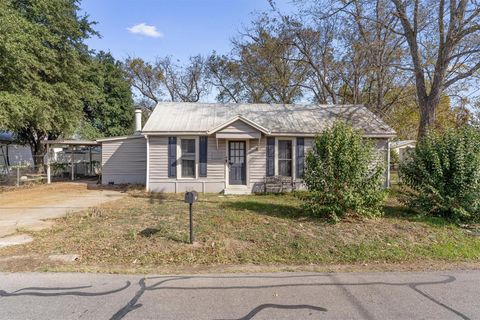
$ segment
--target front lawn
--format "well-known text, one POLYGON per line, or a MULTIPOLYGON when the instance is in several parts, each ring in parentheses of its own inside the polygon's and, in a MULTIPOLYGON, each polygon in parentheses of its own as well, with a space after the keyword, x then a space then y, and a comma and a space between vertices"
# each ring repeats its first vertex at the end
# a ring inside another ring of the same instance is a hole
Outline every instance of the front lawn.
POLYGON ((320 220, 304 216, 297 198, 291 195, 228 196, 200 195, 200 201, 194 205, 195 234, 197 243, 193 245, 188 244, 188 205, 182 202, 181 195, 148 195, 135 191, 129 196, 113 203, 58 219, 52 229, 30 233, 36 238, 34 242, 26 245, 0 249, 0 269, 5 270, 83 270, 137 272, 160 272, 168 268, 201 267, 224 265, 325 265, 403 263, 431 262, 436 263, 466 262, 475 263, 480 261, 480 237, 470 236, 462 229, 438 219, 426 219, 420 216, 413 216, 392 196, 386 201, 384 217, 370 220, 351 219, 335 224, 330 224, 320 220), (73 264, 60 265, 49 261, 47 257, 53 254, 78 254, 81 258, 73 264), (5 259, 11 257, 30 257, 28 261, 21 259, 5 259))

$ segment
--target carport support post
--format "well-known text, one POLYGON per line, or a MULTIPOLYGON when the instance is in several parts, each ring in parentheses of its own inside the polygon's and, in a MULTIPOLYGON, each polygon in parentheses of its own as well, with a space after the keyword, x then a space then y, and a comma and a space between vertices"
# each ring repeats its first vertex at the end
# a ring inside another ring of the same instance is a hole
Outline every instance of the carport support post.
POLYGON ((93 171, 92 156, 92 148, 90 145, 89 150, 89 175, 91 176, 93 175, 93 171))
POLYGON ((50 146, 47 142, 46 148, 47 158, 47 184, 51 184, 51 175, 50 158, 50 146))
POLYGON ((73 145, 69 147, 71 147, 71 179, 73 182, 75 178, 74 175, 74 152, 75 148, 73 145))

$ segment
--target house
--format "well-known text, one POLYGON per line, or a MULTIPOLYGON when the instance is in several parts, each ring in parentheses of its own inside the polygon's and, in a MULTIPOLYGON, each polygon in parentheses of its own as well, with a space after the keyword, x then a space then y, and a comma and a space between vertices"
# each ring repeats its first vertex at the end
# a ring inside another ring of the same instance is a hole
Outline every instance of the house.
POLYGON ((157 192, 184 192, 192 189, 201 192, 223 192, 227 194, 247 194, 262 189, 266 176, 283 176, 290 177, 294 183, 301 187, 306 152, 312 147, 313 138, 336 121, 345 121, 364 132, 365 137, 375 139, 380 161, 384 161, 386 169, 385 177, 388 178, 388 168, 387 164, 389 139, 395 136, 395 132, 365 107, 356 105, 287 105, 265 104, 172 103, 159 103, 142 129, 140 122, 141 116, 140 111, 136 112, 136 134, 131 136, 107 138, 98 140, 102 145, 102 184, 120 184, 125 183, 144 184, 147 190, 157 192))
POLYGON ((398 141, 395 141, 390 144, 390 149, 396 152, 399 156, 399 163, 401 163, 407 158, 409 153, 416 147, 416 140, 402 140, 398 141))

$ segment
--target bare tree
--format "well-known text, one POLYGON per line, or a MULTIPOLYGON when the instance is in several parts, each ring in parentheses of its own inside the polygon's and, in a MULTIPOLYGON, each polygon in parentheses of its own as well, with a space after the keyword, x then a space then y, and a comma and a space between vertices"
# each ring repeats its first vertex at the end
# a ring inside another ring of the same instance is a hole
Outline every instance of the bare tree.
POLYGON ((477 73, 480 68, 480 5, 476 0, 412 0, 408 1, 398 0, 391 0, 397 15, 401 22, 402 30, 401 36, 405 38, 409 49, 416 86, 416 91, 420 112, 419 138, 424 136, 428 128, 435 124, 436 110, 443 92, 456 83, 468 80, 477 73))
POLYGON ((153 109, 158 102, 166 100, 171 101, 198 102, 208 92, 209 88, 206 78, 205 69, 205 60, 200 56, 195 56, 190 58, 187 64, 183 65, 173 63, 171 57, 157 58, 154 64, 146 62, 139 58, 128 58, 124 64, 124 68, 131 84, 135 91, 137 99, 137 104, 148 109, 153 109))
POLYGON ((205 59, 198 55, 189 58, 189 62, 185 65, 181 66, 173 63, 171 57, 158 58, 155 64, 157 68, 163 71, 164 76, 163 83, 168 93, 170 101, 198 102, 200 99, 208 90, 207 82, 205 78, 205 59))
POLYGON ((278 22, 265 15, 253 21, 251 26, 243 31, 237 38, 232 41, 233 47, 232 54, 221 56, 214 54, 208 59, 208 71, 211 83, 218 87, 219 93, 217 99, 221 101, 232 101, 237 102, 244 101, 254 103, 293 103, 303 96, 303 85, 308 75, 308 69, 304 62, 299 58, 299 52, 292 44, 293 40, 290 33, 278 22))
POLYGON ((126 59, 125 63, 123 65, 128 79, 135 90, 134 91, 138 101, 141 106, 148 109, 153 109, 160 100, 163 95, 162 84, 165 78, 162 69, 147 62, 146 62, 139 58, 133 58, 131 57, 126 59))

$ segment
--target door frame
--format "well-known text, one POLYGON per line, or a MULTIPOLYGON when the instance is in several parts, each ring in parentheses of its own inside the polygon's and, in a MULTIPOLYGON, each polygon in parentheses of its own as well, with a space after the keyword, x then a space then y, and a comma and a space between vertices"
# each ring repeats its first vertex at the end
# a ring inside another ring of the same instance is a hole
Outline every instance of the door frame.
POLYGON ((250 151, 249 153, 250 147, 250 143, 249 139, 225 139, 226 143, 225 152, 225 182, 226 188, 232 186, 245 187, 249 187, 250 185, 250 176, 249 163, 250 151), (245 143, 245 156, 246 178, 246 182, 245 184, 235 185, 230 185, 229 180, 229 142, 232 141, 244 141, 245 143))

